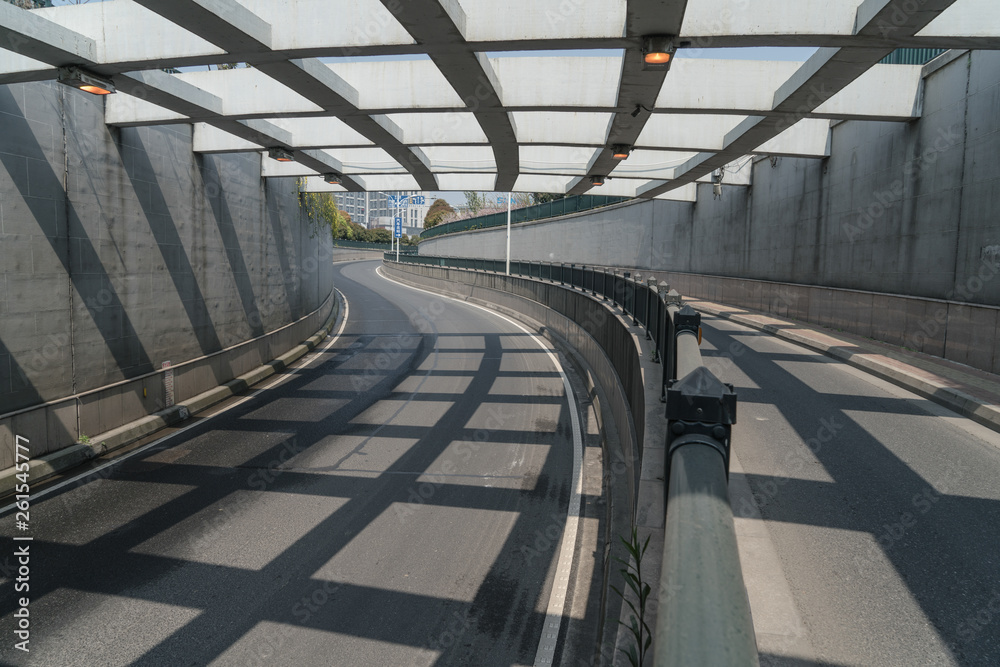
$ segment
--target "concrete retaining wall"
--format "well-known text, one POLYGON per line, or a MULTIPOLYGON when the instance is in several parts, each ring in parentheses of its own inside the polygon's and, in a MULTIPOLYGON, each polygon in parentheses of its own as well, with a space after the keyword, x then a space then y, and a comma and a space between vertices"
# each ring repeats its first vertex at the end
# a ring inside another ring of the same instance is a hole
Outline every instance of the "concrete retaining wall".
POLYGON ((163 374, 152 375, 167 360, 175 366, 200 359, 175 371, 175 401, 234 377, 294 346, 319 329, 333 305, 330 233, 314 229, 300 210, 295 180, 261 179, 260 155, 194 156, 189 125, 117 129, 104 126, 103 99, 50 82, 0 86, 0 468, 10 465, 13 434, 29 437, 35 457, 73 443, 81 433, 93 435, 164 407, 163 374))
MULTIPOLYGON (((693 296, 712 298, 721 291, 727 303, 746 306, 778 300, 775 312, 893 342, 989 370, 1000 371, 1000 356, 995 348, 1000 300, 1000 215, 1000 52, 980 51, 951 55, 948 64, 927 68, 922 118, 910 123, 850 121, 833 124, 831 157, 824 159, 761 158, 754 164, 751 187, 725 186, 722 199, 714 199, 710 185, 699 186, 697 203, 659 201, 639 202, 514 227, 511 246, 513 259, 624 267, 675 273, 679 289, 693 296), (792 303, 792 313, 781 313, 783 299, 792 303)), ((501 228, 433 238, 421 243, 420 252, 425 255, 504 257, 505 231, 501 228)))

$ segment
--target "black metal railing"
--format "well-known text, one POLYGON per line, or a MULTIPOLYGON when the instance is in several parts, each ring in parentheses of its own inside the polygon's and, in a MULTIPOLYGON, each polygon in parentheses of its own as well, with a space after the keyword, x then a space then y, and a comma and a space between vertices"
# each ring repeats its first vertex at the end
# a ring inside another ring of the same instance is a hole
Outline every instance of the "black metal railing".
MULTIPOLYGON (((728 490, 728 478, 732 428, 736 421, 737 397, 732 385, 721 382, 703 363, 700 347, 702 334, 700 317, 669 285, 623 271, 602 269, 583 265, 515 261, 510 261, 510 275, 556 283, 614 304, 633 326, 641 326, 653 348, 653 360, 662 366, 660 399, 666 404, 667 435, 664 478, 666 482, 667 503, 661 583, 655 640, 655 665, 758 665, 758 657, 752 620, 741 569, 728 490), (698 569, 712 567, 710 577, 698 569)), ((403 263, 498 273, 506 273, 505 260, 414 255, 399 259, 403 263)), ((620 373, 629 366, 614 359, 630 342, 625 335, 618 340, 599 341, 620 373)), ((637 382, 638 392, 645 391, 640 377, 619 377, 624 387, 637 382)), ((395 255, 385 254, 385 261, 395 262, 395 255)))

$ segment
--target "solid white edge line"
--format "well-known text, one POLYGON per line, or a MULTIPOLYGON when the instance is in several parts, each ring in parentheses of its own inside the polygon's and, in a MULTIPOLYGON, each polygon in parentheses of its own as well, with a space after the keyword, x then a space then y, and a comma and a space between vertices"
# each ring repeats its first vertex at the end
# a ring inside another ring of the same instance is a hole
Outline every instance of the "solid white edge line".
MULTIPOLYGON (((30 494, 29 499, 31 503, 53 492, 122 462, 155 446, 160 445, 184 433, 190 429, 203 424, 222 414, 226 414, 234 408, 291 379, 295 374, 285 370, 274 381, 257 389, 243 397, 224 409, 195 423, 189 425, 114 459, 106 463, 58 483, 39 492, 30 494)), ((347 299, 340 290, 334 288, 344 301, 344 315, 342 323, 338 331, 323 348, 313 351, 299 359, 304 362, 293 370, 307 367, 330 348, 341 336, 348 320, 349 312, 349 305, 347 299)), ((4 515, 16 506, 15 502, 0 509, 0 516, 4 515)))
POLYGON ((524 332, 546 353, 561 377, 569 404, 573 438, 573 454, 572 487, 567 512, 567 524, 560 543, 558 559, 545 619, 534 662, 535 667, 552 666, 563 616, 569 584, 569 578, 573 563, 580 516, 582 489, 582 460, 583 440, 575 396, 568 378, 555 354, 538 336, 514 320, 480 305, 395 281, 385 275, 378 266, 376 273, 382 278, 396 285, 448 300, 481 310, 505 321, 524 332))

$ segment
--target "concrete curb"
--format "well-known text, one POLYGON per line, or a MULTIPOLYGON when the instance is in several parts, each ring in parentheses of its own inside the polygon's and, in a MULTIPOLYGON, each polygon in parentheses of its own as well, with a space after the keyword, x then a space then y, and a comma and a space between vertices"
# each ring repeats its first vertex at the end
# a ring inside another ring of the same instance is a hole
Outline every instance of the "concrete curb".
MULTIPOLYGON (((884 380, 909 390, 927 399, 946 407, 995 431, 1000 432, 1000 407, 966 393, 949 385, 948 381, 937 377, 928 372, 882 355, 852 352, 853 344, 845 341, 837 341, 841 344, 829 344, 794 330, 787 330, 775 325, 762 323, 751 317, 737 313, 733 313, 715 304, 699 300, 690 300, 690 305, 700 311, 755 329, 820 352, 884 380)), ((818 332, 824 337, 834 340, 832 335, 825 332, 818 332)))
MULTIPOLYGON (((88 444, 78 443, 29 461, 29 480, 34 484, 79 465, 93 458, 121 448, 165 427, 185 421, 192 415, 231 397, 248 392, 252 386, 286 369, 296 361, 317 347, 329 334, 341 313, 339 297, 326 323, 312 336, 279 357, 225 383, 171 407, 157 412, 102 434, 93 436, 88 444)), ((0 471, 0 498, 13 493, 18 483, 16 466, 0 471)))

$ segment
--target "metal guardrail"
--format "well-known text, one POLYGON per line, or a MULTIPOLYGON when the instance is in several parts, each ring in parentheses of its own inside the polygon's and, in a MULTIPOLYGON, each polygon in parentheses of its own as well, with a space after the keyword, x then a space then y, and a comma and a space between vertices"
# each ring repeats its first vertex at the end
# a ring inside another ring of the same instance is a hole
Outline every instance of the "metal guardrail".
MULTIPOLYGON (((592 209, 626 201, 629 198, 605 195, 578 195, 518 209, 511 210, 511 222, 514 224, 548 218, 592 209)), ((507 225, 507 212, 496 213, 440 224, 422 232, 419 238, 426 239, 444 234, 507 225)))
MULTIPOLYGON (((632 275, 627 271, 609 271, 581 265, 510 261, 510 275, 558 283, 574 290, 578 289, 617 305, 635 326, 641 326, 654 348, 654 358, 662 367, 661 400, 666 403, 667 432, 665 474, 667 486, 667 506, 659 604, 655 637, 655 666, 719 665, 758 665, 758 654, 750 609, 743 580, 728 490, 728 478, 732 425, 736 423, 737 397, 732 385, 723 383, 704 365, 700 351, 701 333, 700 314, 682 303, 682 297, 665 283, 632 275)), ((414 255, 399 259, 403 263, 505 273, 505 260, 414 255)), ((395 262, 395 256, 387 253, 384 261, 395 262)))
MULTIPOLYGON (((377 250, 386 253, 390 251, 391 244, 355 241, 344 239, 334 239, 333 247, 356 249, 377 250)), ((400 254, 416 254, 418 251, 417 246, 403 245, 400 248, 400 254)), ((391 251, 395 254, 395 250, 391 251)))

